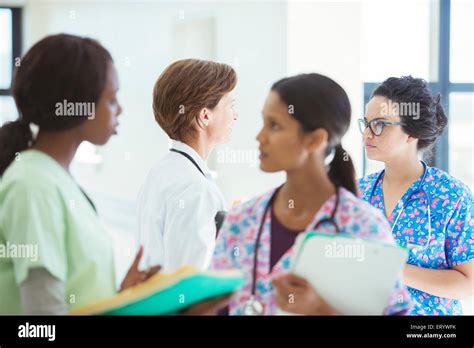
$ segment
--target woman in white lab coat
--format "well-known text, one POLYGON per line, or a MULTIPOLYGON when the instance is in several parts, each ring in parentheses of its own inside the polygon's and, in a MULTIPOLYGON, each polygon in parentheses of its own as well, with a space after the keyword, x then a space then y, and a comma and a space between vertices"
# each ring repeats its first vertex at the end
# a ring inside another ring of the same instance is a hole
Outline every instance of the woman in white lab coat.
POLYGON ((139 241, 145 246, 145 265, 160 264, 165 272, 170 272, 188 264, 205 270, 209 265, 215 247, 216 229, 216 219, 219 213, 226 210, 226 204, 222 194, 213 180, 211 172, 206 163, 209 154, 215 147, 228 141, 237 116, 234 110, 234 99, 231 92, 235 87, 237 78, 234 70, 228 65, 214 62, 194 59, 184 59, 171 64, 161 75, 156 82, 153 93, 153 108, 155 119, 159 125, 172 140, 171 147, 163 158, 159 159, 148 175, 140 191, 138 199, 139 241))

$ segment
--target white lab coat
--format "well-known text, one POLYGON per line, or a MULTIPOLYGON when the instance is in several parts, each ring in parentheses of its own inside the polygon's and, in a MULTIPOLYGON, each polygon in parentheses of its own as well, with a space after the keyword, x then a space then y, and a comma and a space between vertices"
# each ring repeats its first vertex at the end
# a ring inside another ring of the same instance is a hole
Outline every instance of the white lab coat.
POLYGON ((210 171, 205 162, 190 146, 178 141, 172 141, 172 148, 186 153, 191 156, 204 173, 205 177, 189 159, 181 154, 171 151, 151 169, 140 191, 137 202, 138 210, 138 241, 144 248, 144 255, 141 266, 143 268, 158 264, 162 266, 162 272, 171 272, 185 265, 192 265, 202 270, 208 268, 214 251, 216 234, 215 216, 218 211, 226 210, 226 204, 222 194, 212 178, 210 171))

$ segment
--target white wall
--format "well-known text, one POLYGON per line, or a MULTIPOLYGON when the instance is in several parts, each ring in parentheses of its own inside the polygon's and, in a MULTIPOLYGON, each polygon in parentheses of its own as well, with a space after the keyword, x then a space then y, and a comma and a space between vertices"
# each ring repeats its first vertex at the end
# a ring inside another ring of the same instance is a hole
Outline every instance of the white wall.
MULTIPOLYGON (((232 151, 255 151, 257 147, 254 138, 261 124, 260 110, 271 83, 286 74, 287 61, 286 28, 286 3, 225 3, 127 2, 43 1, 26 1, 25 12, 25 50, 45 35, 62 32, 88 36, 98 39, 113 55, 119 74, 121 87, 119 98, 124 110, 120 120, 119 134, 99 150, 104 162, 98 166, 78 164, 74 165, 74 172, 80 182, 91 190, 105 193, 133 202, 147 172, 154 162, 167 152, 169 140, 154 121, 151 106, 151 95, 154 82, 163 69, 175 59, 179 48, 174 40, 177 24, 201 18, 214 18, 215 34, 215 60, 232 64, 238 73, 239 83, 235 92, 240 118, 235 127, 232 141, 221 150, 232 151)), ((217 181, 229 202, 244 197, 249 197, 268 189, 282 180, 282 175, 262 175, 257 166, 247 163, 234 163, 219 156, 216 150, 210 164, 219 174, 217 181)), ((201 58, 200 53, 198 49, 194 57, 201 58)))
POLYGON ((363 113, 363 97, 361 67, 361 53, 362 3, 353 1, 341 2, 321 1, 323 2, 290 2, 288 18, 289 54, 288 58, 290 75, 305 72, 316 72, 332 78, 344 88, 350 99, 352 108, 352 118, 351 127, 343 141, 344 148, 350 155, 354 162, 358 176, 362 174, 362 144, 356 121, 363 113))
MULTIPOLYGON (((233 65, 238 74, 239 82, 235 92, 240 118, 236 124, 231 142, 215 151, 208 164, 218 173, 217 182, 229 201, 248 198, 271 188, 284 180, 283 174, 264 174, 258 168, 256 135, 261 125, 261 107, 272 83, 284 76, 307 71, 315 71, 332 77, 346 89, 352 102, 354 119, 363 113, 360 64, 361 4, 356 2, 229 2, 204 3, 200 2, 132 2, 78 1, 55 1, 37 0, 25 2, 25 50, 38 40, 48 34, 64 32, 95 37, 110 50, 115 60, 121 83, 119 98, 124 109, 120 122, 119 134, 99 150, 104 162, 99 165, 76 164, 73 169, 79 181, 90 190, 95 191, 133 202, 148 170, 168 150, 168 139, 154 121, 151 106, 151 91, 156 78, 167 65, 193 48, 183 48, 174 40, 177 26, 197 20, 213 18, 214 34, 212 47, 214 59, 233 65)), ((357 169, 361 168, 360 138, 354 121, 344 143, 355 161, 357 169)), ((210 58, 201 51, 195 47, 197 58, 210 58)))

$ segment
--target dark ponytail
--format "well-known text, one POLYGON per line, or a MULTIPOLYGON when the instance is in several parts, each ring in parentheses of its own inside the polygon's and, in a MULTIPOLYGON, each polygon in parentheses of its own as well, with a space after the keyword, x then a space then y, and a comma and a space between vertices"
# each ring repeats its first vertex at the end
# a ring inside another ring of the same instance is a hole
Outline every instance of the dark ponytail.
POLYGON ((26 150, 32 145, 34 139, 29 124, 37 125, 40 131, 53 132, 67 130, 78 126, 87 120, 87 117, 56 117, 56 103, 65 101, 70 102, 95 103, 99 100, 106 83, 108 66, 112 59, 110 53, 95 40, 66 34, 59 34, 46 37, 33 45, 21 60, 20 66, 15 70, 11 89, 20 117, 17 121, 6 123, 0 130, 0 178, 17 153, 26 150))
POLYGON ((280 80, 272 86, 272 91, 276 91, 280 97, 292 109, 292 115, 301 125, 303 132, 311 132, 319 128, 325 128, 328 134, 328 146, 326 150, 326 157, 333 151, 334 156, 329 166, 328 176, 335 185, 344 187, 349 191, 356 195, 355 170, 349 154, 342 148, 341 139, 350 126, 351 116, 351 107, 349 99, 343 88, 333 80, 323 75, 313 73, 311 74, 302 74, 280 80))
POLYGON ((33 136, 29 124, 20 120, 7 123, 0 128, 0 176, 2 176, 5 170, 14 159, 17 153, 25 150, 30 147, 33 140, 33 136))
POLYGON ((357 195, 357 191, 355 179, 355 169, 352 160, 347 152, 343 148, 341 144, 338 144, 334 150, 334 157, 329 166, 328 175, 330 179, 336 186, 340 187, 340 186, 344 187, 355 195, 357 195))

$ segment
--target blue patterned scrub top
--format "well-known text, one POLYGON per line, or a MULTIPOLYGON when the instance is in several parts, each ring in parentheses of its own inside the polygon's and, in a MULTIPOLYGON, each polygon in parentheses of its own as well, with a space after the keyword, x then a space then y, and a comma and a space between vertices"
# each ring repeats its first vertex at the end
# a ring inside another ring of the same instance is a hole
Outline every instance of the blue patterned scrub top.
MULTIPOLYGON (((422 184, 422 188, 428 195, 430 201, 432 233, 428 243, 429 228, 428 223, 428 202, 425 195, 418 190, 422 177, 415 181, 405 193, 388 218, 394 239, 402 245, 416 245, 415 249, 410 246, 408 264, 431 269, 450 269, 455 266, 471 261, 474 257, 474 223, 471 217, 473 198, 471 191, 467 186, 440 169, 428 166, 425 180, 422 184), (394 223, 402 208, 402 202, 406 202, 412 199, 403 211, 394 228, 394 223)), ((462 306, 459 300, 451 299, 435 296, 413 288, 408 287, 414 301, 414 306, 409 314, 416 315, 462 315, 462 306)), ((385 213, 383 194, 382 189, 383 175, 380 171, 364 177, 359 180, 359 193, 360 197, 385 213)))

